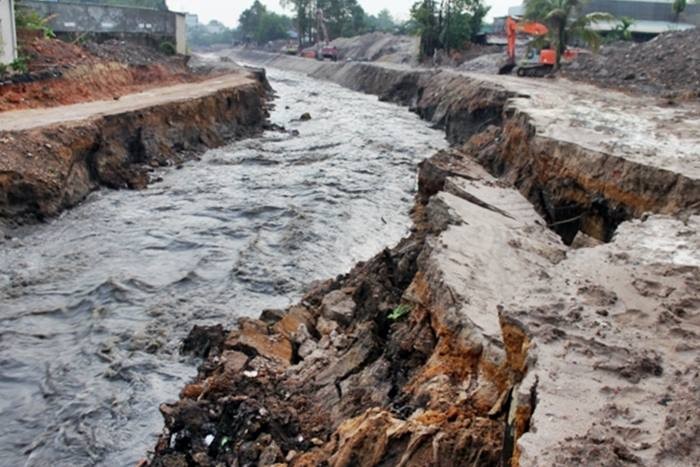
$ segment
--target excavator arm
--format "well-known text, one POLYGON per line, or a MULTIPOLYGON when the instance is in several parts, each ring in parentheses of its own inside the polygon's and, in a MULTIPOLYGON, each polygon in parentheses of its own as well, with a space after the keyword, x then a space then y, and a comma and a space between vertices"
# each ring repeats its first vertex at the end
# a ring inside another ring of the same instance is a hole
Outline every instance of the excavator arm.
POLYGON ((506 18, 505 30, 507 38, 507 53, 508 59, 507 63, 500 68, 499 74, 509 74, 516 66, 516 40, 519 33, 528 35, 534 37, 540 37, 546 35, 549 31, 547 27, 541 23, 529 21, 517 21, 511 17, 506 18))
POLYGON ((518 22, 511 17, 507 17, 506 23, 507 49, 508 56, 510 60, 515 61, 517 33, 520 33, 535 37, 540 37, 546 35, 549 31, 547 27, 541 23, 529 21, 518 22))

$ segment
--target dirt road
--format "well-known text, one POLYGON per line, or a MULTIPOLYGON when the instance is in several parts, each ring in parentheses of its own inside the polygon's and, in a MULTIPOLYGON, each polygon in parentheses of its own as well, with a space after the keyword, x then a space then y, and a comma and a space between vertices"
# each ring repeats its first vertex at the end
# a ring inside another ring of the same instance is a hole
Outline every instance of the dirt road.
POLYGON ((700 161, 698 157, 700 144, 700 105, 694 103, 672 104, 649 97, 634 96, 611 90, 603 90, 594 86, 564 79, 526 79, 515 77, 483 75, 464 73, 469 77, 497 84, 521 96, 512 100, 510 107, 529 116, 539 135, 574 144, 583 148, 624 158, 630 161, 684 174, 689 178, 700 179, 700 161))
POLYGON ((253 83, 253 79, 245 75, 237 74, 231 74, 197 83, 188 83, 153 89, 144 92, 122 96, 118 100, 106 101, 97 101, 43 109, 22 110, 0 113, 0 131, 18 131, 59 124, 71 123, 99 117, 118 114, 175 102, 199 98, 213 93, 220 90, 253 83))

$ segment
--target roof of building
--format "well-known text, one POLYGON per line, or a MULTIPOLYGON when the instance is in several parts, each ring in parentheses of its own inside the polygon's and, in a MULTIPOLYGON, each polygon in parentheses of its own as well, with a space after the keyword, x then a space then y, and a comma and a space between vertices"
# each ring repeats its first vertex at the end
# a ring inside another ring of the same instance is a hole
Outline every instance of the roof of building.
MULTIPOLYGON (((629 29, 632 33, 651 34, 660 34, 666 32, 677 31, 681 31, 695 28, 695 25, 684 23, 678 23, 663 21, 634 20, 629 29)), ((602 32, 614 30, 616 26, 621 23, 618 21, 599 21, 592 24, 591 29, 602 32)))

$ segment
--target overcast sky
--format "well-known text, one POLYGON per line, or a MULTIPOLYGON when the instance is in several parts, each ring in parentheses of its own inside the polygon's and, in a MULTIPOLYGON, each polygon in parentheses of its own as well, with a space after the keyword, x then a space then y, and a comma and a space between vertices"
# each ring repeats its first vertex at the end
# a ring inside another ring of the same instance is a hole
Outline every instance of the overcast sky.
MULTIPOLYGON (((166 0, 172 10, 198 14, 201 22, 207 22, 212 19, 216 19, 229 26, 235 26, 240 13, 252 4, 254 0, 166 0)), ((404 20, 408 18, 410 7, 416 0, 358 0, 367 13, 375 14, 386 7, 394 17, 404 20)), ((504 15, 509 7, 521 4, 523 0, 485 0, 491 7, 490 17, 504 15)), ((260 0, 269 8, 278 12, 286 12, 279 5, 279 0, 260 0)))

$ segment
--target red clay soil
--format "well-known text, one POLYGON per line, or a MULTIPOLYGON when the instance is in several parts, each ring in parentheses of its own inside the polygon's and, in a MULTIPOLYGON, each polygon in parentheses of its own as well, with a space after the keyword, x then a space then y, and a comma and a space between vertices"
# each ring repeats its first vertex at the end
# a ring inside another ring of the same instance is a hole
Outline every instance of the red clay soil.
POLYGON ((102 99, 117 99, 122 95, 156 87, 179 83, 200 81, 204 76, 190 72, 183 56, 168 56, 148 48, 116 41, 104 44, 89 44, 89 48, 55 39, 35 38, 21 46, 24 55, 29 58, 28 73, 0 77, 0 112, 21 109, 50 107, 102 99), (128 55, 119 51, 129 49, 128 55))

